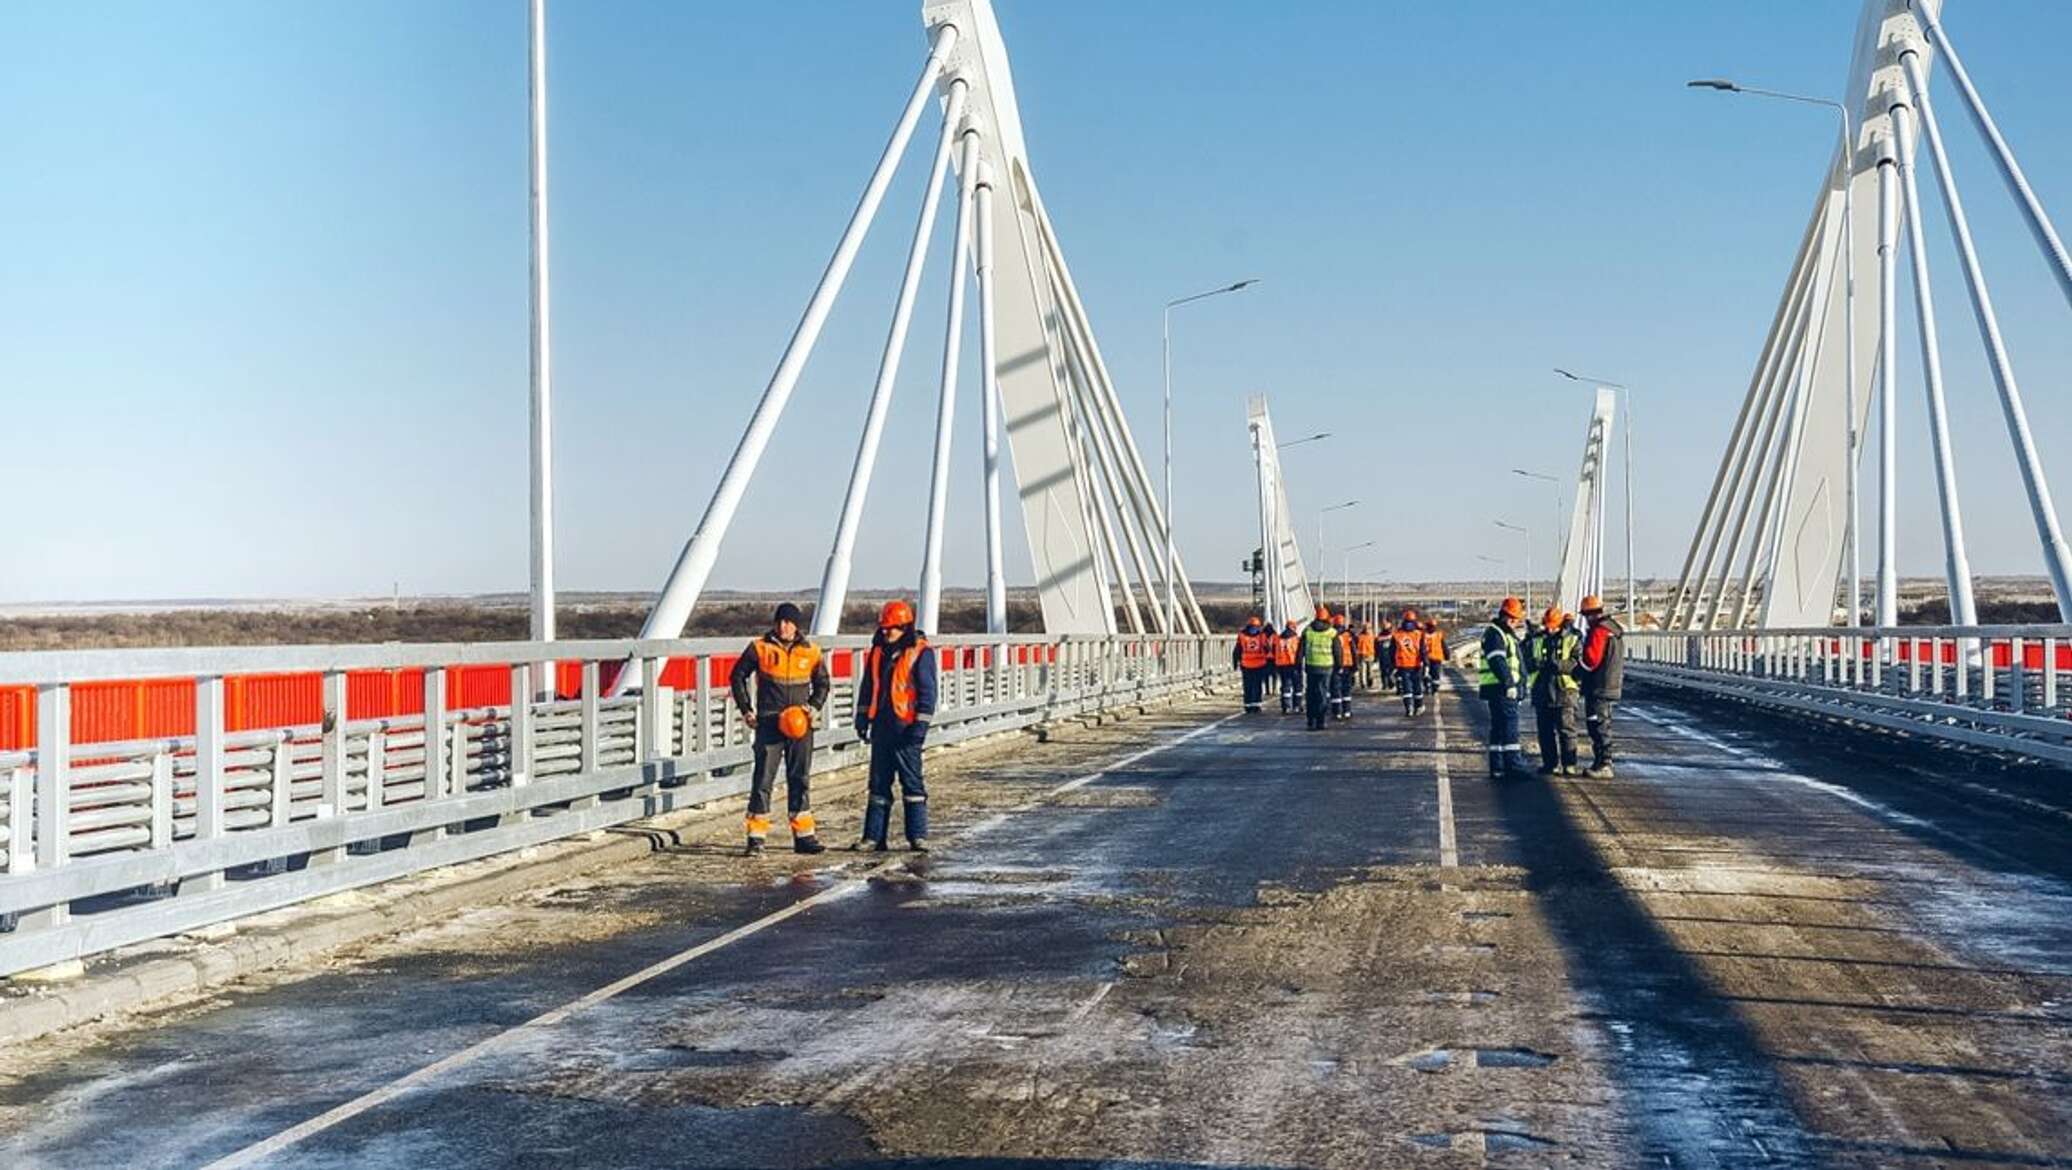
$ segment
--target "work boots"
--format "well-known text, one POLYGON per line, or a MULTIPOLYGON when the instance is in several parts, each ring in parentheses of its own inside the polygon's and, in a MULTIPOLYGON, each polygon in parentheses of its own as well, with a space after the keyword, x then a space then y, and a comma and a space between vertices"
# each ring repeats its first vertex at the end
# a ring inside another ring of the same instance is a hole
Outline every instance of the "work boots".
POLYGON ((826 848, 812 833, 794 838, 794 852, 798 854, 812 855, 824 852, 826 848))
POLYGON ((758 837, 748 837, 743 853, 743 857, 757 857, 763 855, 765 848, 765 840, 758 837))
POLYGON ((868 837, 864 837, 853 844, 849 847, 851 852, 885 852, 887 848, 886 842, 878 841, 868 837))
POLYGON ((1610 761, 1605 761, 1594 764, 1584 772, 1585 776, 1595 779, 1606 779, 1613 778, 1614 772, 1610 761))

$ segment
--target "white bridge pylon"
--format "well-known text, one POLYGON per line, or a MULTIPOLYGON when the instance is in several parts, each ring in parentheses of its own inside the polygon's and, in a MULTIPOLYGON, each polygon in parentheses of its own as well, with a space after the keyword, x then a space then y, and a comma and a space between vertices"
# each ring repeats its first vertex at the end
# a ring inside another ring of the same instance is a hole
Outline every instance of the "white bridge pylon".
POLYGON ((1822 180, 1811 217, 1687 555, 1666 619, 1670 628, 1821 626, 1835 621, 1837 588, 1848 569, 1842 611, 1853 625, 1860 614, 1857 484, 1872 407, 1878 419, 1876 625, 1897 625, 1899 354, 1898 285, 1902 250, 1908 256, 1951 621, 1976 624, 1958 475, 1948 425, 1941 350, 1927 255, 1920 161, 1925 157, 1939 191, 2060 616, 2072 622, 2072 549, 2068 551, 1929 89, 1929 69, 1939 55, 2034 236, 2072 301, 2072 261, 1941 24, 1944 0, 1866 0, 1842 106, 1846 134, 1822 180))
POLYGON ((955 232, 924 556, 919 575, 918 624, 925 631, 939 631, 942 564, 968 275, 976 278, 980 351, 983 491, 987 529, 987 632, 1006 632, 1006 597, 1000 510, 1000 431, 1006 431, 1046 632, 1060 634, 1166 633, 1164 608, 1156 603, 1170 576, 1183 602, 1175 633, 1208 632, 1180 558, 1165 564, 1166 521, 1032 175, 1005 49, 989 0, 931 0, 922 7, 929 53, 888 143, 717 488, 661 591, 641 636, 680 637, 709 577, 726 532, 932 96, 943 112, 927 189, 895 304, 814 618, 815 634, 836 634, 848 589, 852 554, 943 190, 955 170, 955 232))
POLYGON ((1301 624, 1310 618, 1313 605, 1311 589, 1301 557, 1295 522, 1288 499, 1278 456, 1278 443, 1264 396, 1252 396, 1248 403, 1248 429, 1251 439, 1257 479, 1260 521, 1260 542, 1264 563, 1265 620, 1276 629, 1291 620, 1301 624))
POLYGON ((1601 387, 1596 390, 1577 481, 1576 490, 1558 570, 1553 603, 1570 612, 1577 612, 1583 597, 1603 593, 1606 456, 1614 423, 1617 394, 1613 389, 1601 387))

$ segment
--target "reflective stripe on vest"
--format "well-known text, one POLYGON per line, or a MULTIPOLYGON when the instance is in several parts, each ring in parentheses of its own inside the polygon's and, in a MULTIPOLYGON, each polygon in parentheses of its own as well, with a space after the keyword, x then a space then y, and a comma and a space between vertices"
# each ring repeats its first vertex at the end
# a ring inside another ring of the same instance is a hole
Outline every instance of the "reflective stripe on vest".
MULTIPOLYGON (((1503 650, 1509 660, 1513 677, 1519 677, 1522 664, 1518 661, 1520 648, 1518 636, 1507 627, 1500 624, 1494 624, 1489 628, 1498 633, 1503 643, 1503 650)), ((1484 653, 1478 679, 1481 686, 1496 686, 1501 684, 1491 665, 1489 655, 1484 653)))
POLYGON ((1401 669, 1411 669, 1420 665, 1424 657, 1424 635, 1418 630, 1397 630, 1392 636, 1395 648, 1395 665, 1401 669))
POLYGON ((821 649, 809 642, 800 641, 789 648, 765 636, 755 642, 759 671, 767 680, 780 684, 791 685, 809 683, 822 657, 821 649))
POLYGON ((1299 638, 1295 636, 1282 635, 1274 642, 1274 658, 1277 666, 1286 667, 1294 666, 1298 661, 1299 638))
POLYGON ((910 724, 915 721, 917 699, 912 677, 915 664, 927 647, 925 641, 917 638, 914 644, 901 652, 893 661, 888 683, 880 673, 884 647, 874 645, 867 656, 866 669, 873 685, 872 700, 867 715, 874 720, 878 714, 881 702, 889 698, 891 712, 900 723, 910 724))
MULTIPOLYGON (((1542 637, 1540 644, 1542 648, 1537 657, 1533 674, 1532 683, 1536 691, 1541 678, 1557 658, 1575 658, 1580 646, 1580 636, 1572 630, 1562 629, 1554 639, 1542 637)), ((1572 691, 1579 689, 1579 682, 1573 671, 1558 674, 1558 683, 1563 690, 1572 691)))
POLYGON ((1328 669, 1333 666, 1333 647, 1337 635, 1331 628, 1319 629, 1311 627, 1303 631, 1304 662, 1308 668, 1328 669))
POLYGON ((1268 662, 1268 635, 1261 633, 1240 633, 1237 640, 1240 654, 1240 665, 1247 669, 1256 669, 1266 666, 1268 662))

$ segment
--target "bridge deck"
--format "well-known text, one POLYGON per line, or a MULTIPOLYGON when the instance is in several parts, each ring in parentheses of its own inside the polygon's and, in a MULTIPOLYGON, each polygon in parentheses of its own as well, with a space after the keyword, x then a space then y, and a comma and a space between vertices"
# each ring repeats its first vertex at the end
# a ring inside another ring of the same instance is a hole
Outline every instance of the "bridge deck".
MULTIPOLYGON (((1507 1164, 1831 1165, 2056 1164, 2072 1155, 2072 875, 2059 773, 2001 769, 1927 751, 1816 736, 1800 727, 1643 696, 1623 709, 1630 762, 1616 780, 1492 785, 1481 778, 1477 704, 1448 693, 1433 716, 1406 722, 1382 696, 1365 698, 1355 724, 1310 735, 1298 719, 1194 710, 1089 732, 1077 747, 1034 745, 978 780, 942 786, 938 854, 873 870, 847 853, 743 865, 719 832, 592 882, 490 909, 152 1019, 53 1039, 0 1059, 0 1160, 11 1166, 187 1166, 239 1152, 334 1108, 322 1127, 257 1164, 337 1167, 1006 1165, 1026 1159, 1297 1166, 1507 1164), (512 1029, 654 964, 665 966, 546 1025, 512 1029), (1116 764, 1087 781, 1087 738, 1116 764), (1449 807, 1458 865, 1441 855, 1449 807)), ((853 800, 824 819, 853 825, 853 800)))

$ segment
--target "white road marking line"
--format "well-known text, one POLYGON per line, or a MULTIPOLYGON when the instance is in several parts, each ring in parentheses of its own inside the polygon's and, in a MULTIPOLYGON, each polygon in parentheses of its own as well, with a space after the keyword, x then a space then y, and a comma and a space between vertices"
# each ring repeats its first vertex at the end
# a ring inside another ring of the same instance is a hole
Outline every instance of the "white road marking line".
MULTIPOLYGON (((388 1102, 446 1072, 465 1066, 520 1036, 552 1026, 589 1007, 596 1006, 657 977, 778 924, 813 907, 856 893, 868 886, 868 875, 847 880, 756 920, 659 961, 513 1027, 486 1038, 279 1133, 207 1164, 202 1170, 230 1170, 251 1165, 388 1102)), ((1238 717, 1232 714, 1108 764, 1101 770, 1076 778, 1011 811, 1030 811, 1045 799, 1082 787, 1115 771, 1192 740, 1238 717)), ((1104 994, 1103 990, 1084 1006, 1088 1011, 1104 994)), ((896 863, 886 862, 863 872, 868 874, 896 863)))
POLYGON ((1436 740, 1435 764, 1438 804, 1440 866, 1448 868, 1459 867, 1459 857, 1448 758, 1448 744, 1443 715, 1443 705, 1435 698, 1433 706, 1436 740))
POLYGON ((1073 1009, 1067 1020, 1074 1023, 1084 1019, 1117 985, 1111 981, 1102 983, 1087 999, 1073 1009))

